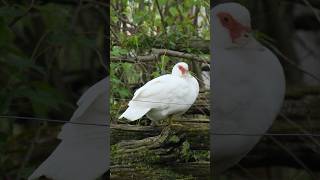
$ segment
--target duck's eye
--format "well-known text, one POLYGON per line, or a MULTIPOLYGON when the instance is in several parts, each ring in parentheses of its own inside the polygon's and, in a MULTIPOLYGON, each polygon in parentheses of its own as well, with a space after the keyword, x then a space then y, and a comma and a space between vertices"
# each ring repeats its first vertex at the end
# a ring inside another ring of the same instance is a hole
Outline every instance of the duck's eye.
POLYGON ((229 22, 229 18, 228 17, 224 17, 223 19, 225 22, 229 22))

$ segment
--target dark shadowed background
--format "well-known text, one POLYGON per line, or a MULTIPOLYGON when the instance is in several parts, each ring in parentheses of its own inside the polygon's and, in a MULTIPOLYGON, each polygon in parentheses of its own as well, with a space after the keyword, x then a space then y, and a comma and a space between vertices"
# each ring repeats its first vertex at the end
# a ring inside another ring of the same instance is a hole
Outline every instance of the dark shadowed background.
MULTIPOLYGON (((0 4, 0 85, 0 115, 34 117, 64 120, 68 121, 76 107, 76 102, 82 93, 89 87, 106 76, 105 64, 108 51, 103 51, 108 41, 105 35, 107 27, 108 15, 108 7, 105 1, 50 0, 46 1, 38 0, 26 1, 2 0, 0 4)), ((56 138, 62 124, 27 120, 19 118, 0 118, 0 179, 25 179, 52 151, 59 142, 56 138)))
POLYGON ((281 113, 268 133, 284 134, 297 133, 303 134, 299 136, 265 136, 255 148, 234 168, 222 175, 220 179, 319 179, 319 165, 320 160, 319 151, 319 136, 306 136, 306 134, 319 134, 319 103, 320 83, 319 79, 320 75, 320 55, 318 50, 320 46, 320 6, 319 1, 313 0, 290 1, 284 0, 241 0, 237 1, 223 0, 211 1, 211 8, 219 3, 228 2, 239 2, 248 8, 251 13, 253 26, 257 39, 275 53, 279 58, 285 70, 287 85, 286 99, 283 106, 281 113))

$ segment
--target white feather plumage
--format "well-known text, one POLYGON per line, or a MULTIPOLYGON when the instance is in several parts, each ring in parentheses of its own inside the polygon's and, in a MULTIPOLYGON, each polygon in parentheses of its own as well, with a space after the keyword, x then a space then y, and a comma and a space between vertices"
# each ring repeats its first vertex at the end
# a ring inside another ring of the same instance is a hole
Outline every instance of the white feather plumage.
POLYGON ((254 39, 251 34, 244 33, 237 39, 232 41, 227 28, 221 25, 224 20, 226 24, 231 21, 228 17, 219 19, 218 13, 231 14, 241 25, 240 29, 246 26, 251 27, 250 16, 248 10, 244 7, 236 3, 226 3, 216 6, 212 11, 212 15, 213 33, 212 59, 214 73, 211 74, 212 77, 213 99, 211 99, 213 109, 212 113, 213 119, 211 123, 211 148, 213 160, 213 169, 215 176, 236 164, 254 147, 262 136, 221 135, 214 135, 214 133, 221 134, 231 134, 235 133, 254 134, 262 134, 266 132, 273 122, 280 110, 284 99, 285 87, 285 79, 282 67, 277 57, 270 51, 254 39))
MULTIPOLYGON (((53 152, 33 173, 28 179, 35 179, 43 175, 56 180, 68 180, 72 179, 83 180, 89 180, 96 179, 109 169, 109 127, 103 126, 81 125, 65 123, 58 137, 62 141, 53 152)), ((107 77, 87 90, 77 103, 79 107, 74 113, 70 121, 75 122, 105 124, 109 124, 108 115, 108 86, 109 82, 107 77)))
POLYGON ((145 115, 153 121, 156 121, 164 119, 173 114, 182 114, 186 112, 191 106, 195 101, 198 95, 199 91, 199 86, 197 80, 187 72, 188 73, 182 74, 178 66, 182 66, 188 71, 188 65, 185 63, 178 63, 173 67, 172 74, 163 75, 148 82, 134 93, 134 96, 127 106, 129 106, 127 109, 119 118, 125 118, 131 121, 135 121, 145 115))

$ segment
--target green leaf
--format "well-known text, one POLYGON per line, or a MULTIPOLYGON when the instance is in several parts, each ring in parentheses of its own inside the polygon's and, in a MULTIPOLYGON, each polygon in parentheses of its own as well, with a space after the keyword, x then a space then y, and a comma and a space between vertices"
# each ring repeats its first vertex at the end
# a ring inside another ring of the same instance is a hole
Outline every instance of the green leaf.
POLYGON ((72 16, 71 18, 70 8, 63 8, 59 5, 58 4, 48 3, 48 4, 40 6, 35 6, 34 8, 38 10, 41 13, 45 23, 48 28, 49 29, 54 30, 58 30, 65 29, 70 27, 70 22, 72 22, 72 16))
POLYGON ((113 46, 112 48, 111 55, 114 56, 120 56, 127 55, 128 54, 128 50, 120 47, 118 46, 113 46))
POLYGON ((0 58, 0 62, 3 62, 7 64, 20 70, 24 70, 31 69, 36 71, 42 74, 44 74, 46 73, 44 69, 40 66, 35 65, 30 59, 28 59, 11 54, 11 55, 8 56, 8 58, 0 58))
POLYGON ((178 11, 177 11, 176 7, 171 7, 170 6, 169 11, 171 14, 171 15, 176 16, 178 15, 178 11))
POLYGON ((192 157, 192 153, 190 147, 190 145, 188 141, 184 141, 186 142, 183 142, 182 147, 182 151, 181 151, 183 159, 186 159, 184 160, 189 161, 192 157))
POLYGON ((168 0, 158 0, 160 6, 165 5, 166 4, 168 0))
POLYGON ((174 142, 172 143, 176 143, 179 142, 180 138, 178 136, 174 135, 175 136, 170 137, 169 141, 174 142))
POLYGON ((169 61, 169 57, 164 55, 165 56, 161 56, 161 74, 166 74, 166 67, 169 61))
POLYGON ((6 48, 6 46, 10 45, 12 40, 13 40, 13 35, 11 31, 5 23, 3 19, 4 18, 0 18, 0 47, 2 48, 6 48))
POLYGON ((87 37, 82 35, 77 35, 79 36, 74 36, 73 39, 74 43, 78 44, 79 46, 83 48, 84 47, 94 48, 98 46, 97 45, 96 39, 87 37))
POLYGON ((50 32, 47 38, 47 40, 48 42, 56 45, 67 45, 67 46, 73 42, 73 40, 74 34, 70 31, 65 30, 61 29, 56 30, 50 32))
POLYGON ((159 75, 161 74, 157 71, 153 72, 152 72, 151 76, 154 78, 161 76, 159 75))
POLYGON ((127 98, 130 94, 128 89, 126 89, 122 88, 121 90, 120 88, 118 92, 121 98, 127 98))

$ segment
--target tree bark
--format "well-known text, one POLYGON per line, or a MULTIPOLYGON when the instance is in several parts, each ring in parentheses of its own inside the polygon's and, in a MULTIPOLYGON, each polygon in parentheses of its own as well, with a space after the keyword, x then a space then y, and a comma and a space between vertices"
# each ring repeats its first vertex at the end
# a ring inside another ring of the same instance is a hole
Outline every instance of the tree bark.
MULTIPOLYGON (((194 150, 209 150, 209 144, 206 142, 209 142, 209 119, 191 119, 184 118, 186 119, 177 119, 172 123, 176 124, 173 129, 178 129, 179 133, 184 134, 190 144, 190 148, 194 150)), ((165 125, 156 127, 148 126, 141 126, 122 124, 111 124, 111 145, 116 144, 124 140, 137 140, 146 138, 159 135, 166 127, 165 125)))
MULTIPOLYGON (((111 124, 111 145, 119 147, 121 153, 114 156, 123 160, 131 159, 136 162, 136 159, 140 163, 146 160, 137 151, 143 150, 154 155, 161 155, 156 158, 151 158, 153 163, 158 164, 180 161, 184 161, 181 157, 181 145, 187 141, 190 145, 190 150, 203 151, 209 151, 210 147, 209 133, 215 133, 209 131, 209 120, 207 115, 202 118, 194 118, 195 107, 192 107, 184 118, 175 118, 173 125, 170 129, 170 134, 167 126, 160 126, 156 127, 121 124, 111 124), (168 142, 173 136, 177 137, 175 143, 168 142), (161 154, 163 152, 167 153, 161 154)), ((287 151, 289 150, 294 156, 303 162, 306 166, 312 170, 320 170, 320 168, 317 164, 320 160, 320 137, 290 135, 292 136, 282 136, 276 135, 271 137, 269 135, 263 137, 256 147, 241 161, 241 165, 246 168, 268 166, 288 166, 298 168, 303 168, 287 151), (272 139, 275 139, 286 148, 281 147, 272 139)), ((275 121, 268 133, 280 134, 284 133, 303 134, 320 132, 320 126, 319 122, 320 116, 320 87, 305 87, 303 88, 292 88, 288 90, 281 114, 284 114, 286 118, 279 116, 275 121), (287 116, 290 120, 286 120, 287 116)), ((190 162, 184 162, 181 164, 174 164, 171 170, 178 174, 181 171, 188 171, 190 162), (179 172, 176 172, 178 168, 179 172)), ((209 104, 207 93, 201 93, 195 104, 199 103, 200 99, 209 104)), ((116 162, 115 171, 121 172, 119 169, 128 168, 128 171, 136 170, 136 167, 119 166, 116 162)), ((203 165, 195 165, 194 168, 205 169, 203 165)), ((206 106, 201 108, 209 112, 210 107, 206 106)), ((190 172, 191 175, 197 176, 196 172, 190 172)), ((162 172, 162 168, 153 171, 158 172, 162 172)), ((136 172, 141 175, 138 171, 136 172)))
POLYGON ((174 179, 184 178, 191 176, 195 177, 199 175, 203 176, 207 174, 206 178, 209 178, 209 162, 199 162, 189 163, 188 161, 190 156, 186 133, 183 130, 183 126, 179 125, 173 125, 164 127, 159 135, 145 138, 140 140, 124 140, 112 146, 112 150, 111 157, 112 161, 111 166, 111 179, 119 179, 123 178, 136 179, 145 179, 142 177, 152 177, 155 179, 165 179, 176 178, 174 179), (189 168, 193 166, 194 171, 185 171, 187 166, 189 168))

